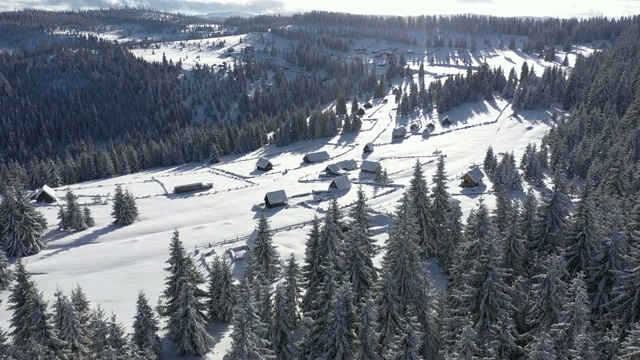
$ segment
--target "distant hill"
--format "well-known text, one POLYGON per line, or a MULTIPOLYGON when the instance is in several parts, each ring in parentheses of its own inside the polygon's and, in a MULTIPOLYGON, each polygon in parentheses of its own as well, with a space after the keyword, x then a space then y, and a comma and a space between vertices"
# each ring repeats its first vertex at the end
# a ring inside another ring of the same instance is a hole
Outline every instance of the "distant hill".
POLYGON ((257 15, 252 13, 247 12, 235 11, 222 11, 218 12, 214 12, 201 15, 198 15, 198 17, 208 20, 213 21, 222 21, 227 18, 232 17, 243 17, 247 18, 257 15))

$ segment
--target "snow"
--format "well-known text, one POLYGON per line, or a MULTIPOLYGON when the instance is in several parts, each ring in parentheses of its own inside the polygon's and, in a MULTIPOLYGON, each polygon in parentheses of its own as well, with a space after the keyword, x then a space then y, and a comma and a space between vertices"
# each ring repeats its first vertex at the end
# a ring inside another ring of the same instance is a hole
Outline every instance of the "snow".
POLYGON ((36 199, 43 193, 47 194, 53 201, 54 202, 60 201, 56 195, 55 191, 52 189, 47 185, 43 185, 43 187, 39 189, 33 198, 37 198, 36 199))
MULTIPOLYGON (((56 229, 57 205, 37 204, 50 224, 43 240, 47 247, 39 254, 24 259, 27 268, 48 300, 58 288, 67 293, 78 284, 83 287, 89 299, 98 304, 108 313, 113 311, 130 330, 135 311, 136 297, 142 289, 153 304, 162 292, 169 245, 174 229, 178 229, 187 250, 196 258, 210 251, 220 254, 251 242, 265 195, 271 192, 275 203, 288 196, 289 206, 264 210, 274 232, 273 240, 282 258, 286 258, 292 253, 301 263, 310 220, 316 215, 321 217, 327 209, 326 193, 332 177, 319 177, 327 164, 302 164, 303 155, 315 152, 327 152, 322 159, 336 162, 351 159, 379 162, 387 171, 391 184, 384 186, 358 180, 373 210, 381 214, 392 212, 404 189, 409 183, 416 160, 421 161, 428 182, 435 171, 437 156, 446 156, 449 192, 460 202, 465 216, 481 197, 490 208, 494 205, 494 198, 486 191, 491 185, 462 190, 458 180, 471 166, 481 164, 487 147, 491 145, 496 153, 513 151, 518 160, 529 142, 537 143, 550 128, 553 109, 521 111, 513 118, 507 100, 501 99, 465 104, 441 114, 415 112, 407 116, 397 116, 393 96, 389 95, 386 103, 380 99, 373 100, 374 108, 363 117, 363 129, 371 129, 347 138, 342 136, 298 142, 282 148, 269 145, 251 153, 223 158, 220 164, 192 163, 176 167, 152 169, 131 175, 65 186, 54 191, 72 190, 90 206, 96 226, 81 232, 61 232, 56 229), (110 194, 114 194, 115 184, 121 184, 135 195, 140 215, 139 220, 127 227, 112 225, 110 194), (413 122, 434 123, 434 131, 426 135, 408 133, 402 141, 391 142, 393 128, 409 126, 413 122), (213 188, 207 191, 177 195, 166 192, 175 186, 194 182, 213 183, 213 188), (256 171, 255 164, 262 157, 269 159, 279 170, 269 172, 256 171), (366 143, 375 144, 375 152, 361 154, 366 143), (451 126, 443 127, 439 121, 447 115, 452 121, 451 126), (91 203, 96 195, 107 202, 91 203)), ((243 54, 239 51, 229 54, 226 49, 232 46, 240 51, 240 35, 221 38, 196 40, 159 43, 160 49, 132 49, 132 53, 149 61, 161 61, 163 53, 174 62, 182 59, 184 68, 188 69, 197 63, 220 64, 243 54), (225 39, 225 48, 214 48, 212 42, 225 39)), ((466 71, 467 67, 444 63, 445 52, 459 58, 454 48, 428 49, 418 45, 406 45, 404 50, 415 50, 405 55, 412 69, 417 69, 420 60, 435 57, 434 65, 425 64, 425 82, 466 71)), ((515 51, 483 48, 479 41, 477 54, 467 54, 475 67, 485 60, 490 66, 514 67, 518 70, 525 60, 540 76, 544 67, 560 63, 562 59, 552 63, 515 51)), ((206 359, 221 359, 230 345, 228 327, 215 325, 216 345, 206 359)), ((356 201, 356 190, 347 188, 333 192, 344 209, 356 201)), ((436 264, 429 262, 431 279, 436 289, 445 289, 445 281, 436 264)), ((371 50, 389 45, 372 39, 356 39, 353 47, 371 50)), ((6 308, 7 290, 0 293, 3 303, 0 309, 0 326, 6 329, 10 315, 6 308)), ((383 245, 387 237, 385 224, 379 224, 375 237, 379 245, 383 245)), ((577 47, 569 56, 570 63, 574 63, 576 54, 589 52, 588 47, 577 47)), ((290 47, 295 41, 279 39, 275 46, 290 47)), ((243 43, 255 42, 259 34, 243 36, 243 43)), ((242 261, 234 263, 234 274, 241 274, 242 261)), ((289 70, 289 76, 299 70, 289 70)), ((374 260, 379 264, 381 254, 374 260)), ((351 54, 333 54, 347 57, 351 54)))

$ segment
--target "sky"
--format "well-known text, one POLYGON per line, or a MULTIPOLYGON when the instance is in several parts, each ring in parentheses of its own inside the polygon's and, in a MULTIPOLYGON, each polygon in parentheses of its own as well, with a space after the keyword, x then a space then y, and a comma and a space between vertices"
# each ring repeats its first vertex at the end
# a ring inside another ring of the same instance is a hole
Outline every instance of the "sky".
POLYGON ((616 17, 640 14, 640 0, 537 0, 533 1, 511 0, 450 0, 440 1, 396 0, 392 1, 328 0, 313 1, 305 0, 262 0, 240 1, 210 0, 2 0, 0 4, 0 11, 17 10, 28 8, 38 8, 56 10, 123 7, 128 6, 148 8, 192 14, 200 14, 224 12, 244 12, 253 14, 301 12, 313 10, 319 10, 378 15, 431 15, 468 13, 499 16, 568 17, 578 17, 599 16, 616 17))

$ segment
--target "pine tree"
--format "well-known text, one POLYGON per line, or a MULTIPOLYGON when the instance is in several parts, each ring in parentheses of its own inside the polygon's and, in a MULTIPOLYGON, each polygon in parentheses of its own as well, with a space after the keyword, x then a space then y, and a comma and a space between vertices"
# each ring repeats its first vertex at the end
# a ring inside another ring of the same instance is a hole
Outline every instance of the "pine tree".
POLYGON ((528 252, 525 246, 519 221, 520 215, 517 208, 513 208, 511 214, 507 215, 508 223, 507 227, 502 233, 500 237, 502 246, 502 267, 509 271, 510 275, 510 280, 518 276, 526 276, 528 273, 527 263, 529 258, 528 252))
POLYGON ((255 270, 256 270, 264 275, 268 282, 274 282, 279 273, 280 265, 279 256, 273 245, 272 234, 268 220, 263 211, 258 223, 256 239, 254 240, 255 245, 252 251, 251 259, 254 261, 255 270))
POLYGON ((592 340, 586 332, 581 332, 576 338, 573 347, 569 351, 569 358, 575 359, 588 360, 595 360, 602 359, 602 357, 599 357, 594 348, 595 346, 592 340))
POLYGON ((454 358, 466 360, 473 360, 480 359, 480 355, 481 351, 476 344, 476 333, 473 328, 472 324, 468 324, 463 327, 459 340, 456 345, 456 349, 454 358))
POLYGON ((554 183, 552 193, 550 197, 546 199, 539 209, 537 219, 533 224, 530 248, 539 256, 543 256, 551 254, 559 255, 565 246, 565 239, 568 223, 568 209, 569 199, 566 193, 566 183, 564 174, 561 170, 557 170, 554 177, 554 183))
POLYGON ((337 289, 331 302, 331 310, 332 314, 323 335, 324 355, 322 358, 331 359, 351 359, 355 358, 356 352, 356 316, 352 298, 351 287, 347 282, 337 289))
POLYGON ((121 323, 117 322, 116 315, 112 313, 111 317, 107 322, 107 344, 105 350, 106 359, 114 359, 123 360, 127 359, 129 348, 128 339, 123 326, 121 323))
POLYGON ((524 200, 518 221, 522 237, 524 242, 525 248, 528 252, 533 249, 533 231, 537 218, 537 214, 538 202, 532 190, 533 189, 529 189, 524 200))
POLYGON ((374 305, 370 293, 366 293, 362 298, 362 302, 359 307, 360 309, 357 333, 358 335, 358 346, 356 360, 382 360, 380 346, 377 338, 377 334, 375 330, 376 326, 375 320, 374 305))
POLYGON ((205 319, 200 310, 200 305, 196 296, 195 285, 190 281, 182 281, 178 301, 178 309, 172 320, 172 326, 175 326, 174 335, 174 341, 176 348, 176 354, 180 356, 202 356, 207 353, 210 347, 213 346, 213 340, 208 334, 205 328, 205 319))
POLYGON ((133 324, 133 333, 131 339, 132 345, 134 349, 140 352, 148 352, 154 355, 156 359, 159 358, 162 347, 162 343, 160 337, 158 336, 159 326, 158 321, 146 297, 141 290, 138 295, 136 313, 133 324))
POLYGON ((588 279, 592 277, 593 268, 595 264, 598 250, 603 245, 603 231, 598 213, 592 200, 588 193, 592 191, 589 186, 585 186, 582 198, 573 217, 574 218, 567 235, 567 248, 566 252, 567 260, 567 269, 570 275, 574 275, 580 272, 584 272, 588 279))
POLYGON ((409 197, 412 209, 412 216, 416 219, 418 227, 417 231, 418 237, 417 243, 422 252, 422 256, 426 259, 435 255, 436 248, 435 237, 435 223, 431 211, 432 206, 428 192, 428 189, 420 163, 418 159, 413 169, 413 175, 408 192, 409 197))
POLYGON ((368 212, 369 208, 366 204, 366 196, 360 187, 357 193, 357 201, 350 214, 352 220, 349 226, 349 230, 345 242, 345 270, 350 282, 352 286, 353 300, 354 304, 360 304, 361 300, 365 293, 372 291, 373 285, 377 280, 377 272, 373 264, 372 259, 376 252, 370 226, 371 218, 368 212))
POLYGON ((562 313, 566 290, 565 278, 569 275, 566 272, 566 266, 563 258, 558 255, 551 255, 543 266, 545 271, 538 275, 534 276, 534 283, 532 286, 532 298, 534 301, 530 314, 530 322, 537 328, 538 332, 545 332, 549 330, 553 324, 556 324, 562 320, 562 313))
POLYGON ((345 115, 347 114, 347 110, 345 98, 343 95, 339 95, 337 99, 336 106, 335 110, 336 114, 341 114, 345 115))
POLYGON ((80 231, 84 230, 88 228, 88 226, 85 221, 85 218, 78 202, 78 197, 74 194, 72 190, 68 190, 65 195, 66 208, 65 209, 64 214, 66 218, 66 228, 71 230, 80 231))
POLYGON ((637 359, 640 355, 640 322, 636 322, 630 329, 625 339, 621 344, 620 351, 620 355, 622 359, 637 359))
POLYGON ((293 253, 292 253, 286 264, 283 277, 284 283, 285 310, 288 317, 288 320, 292 327, 292 329, 296 329, 300 325, 301 318, 299 310, 301 306, 302 292, 300 285, 301 280, 299 272, 300 272, 299 266, 296 261, 293 253))
POLYGON ((25 192, 13 188, 9 188, 3 199, 3 208, 0 220, 3 224, 0 236, 0 244, 3 244, 7 256, 13 256, 20 257, 33 255, 39 253, 44 246, 41 240, 42 235, 46 229, 47 222, 43 215, 33 206, 27 197, 25 192))
POLYGON ((303 274, 304 286, 306 290, 302 300, 302 310, 306 313, 311 310, 312 303, 321 286, 321 284, 323 277, 321 265, 322 260, 319 253, 320 229, 320 222, 318 218, 314 217, 311 223, 311 227, 306 244, 305 251, 305 264, 303 267, 303 274))
POLYGON ((228 323, 232 320, 233 314, 233 308, 235 307, 236 295, 236 288, 234 283, 234 279, 230 265, 226 260, 215 257, 213 264, 212 263, 209 279, 209 286, 207 296, 207 305, 208 309, 207 314, 210 320, 216 322, 228 323))
POLYGON ((434 359, 438 357, 440 346, 441 348, 441 340, 433 318, 434 305, 431 294, 431 284, 427 283, 418 290, 420 294, 418 299, 414 300, 409 315, 415 315, 415 319, 412 319, 415 329, 418 333, 419 341, 419 347, 418 352, 423 359, 434 359))
POLYGON ((108 346, 108 337, 109 331, 104 312, 98 305, 90 314, 88 325, 88 335, 91 340, 89 348, 89 358, 102 359, 108 346))
POLYGON ((270 343, 266 340, 261 338, 259 334, 266 332, 265 329, 265 324, 261 323, 253 305, 252 292, 249 283, 245 277, 242 282, 239 300, 234 310, 232 339, 231 347, 225 358, 229 360, 242 359, 273 359, 272 353, 269 349, 270 343))
POLYGON ((443 246, 440 250, 441 261, 440 263, 445 273, 450 274, 453 266, 455 255, 458 250, 459 246, 463 243, 464 239, 462 220, 462 210, 459 201, 453 199, 450 203, 450 211, 447 215, 446 222, 446 237, 443 246))
POLYGON ((377 297, 375 300, 377 319, 377 326, 376 331, 378 334, 378 342, 380 345, 380 353, 383 358, 389 353, 397 335, 401 332, 401 328, 402 316, 400 306, 401 300, 398 294, 397 282, 393 275, 389 272, 382 272, 380 282, 377 292, 377 297))
POLYGON ((557 358, 553 345, 553 341, 549 335, 546 331, 542 331, 537 334, 533 342, 528 346, 526 358, 532 360, 556 360, 557 358))
POLYGON ((396 341, 396 345, 390 358, 394 360, 419 360, 424 358, 419 355, 419 337, 413 324, 410 318, 408 320, 402 336, 399 336, 396 341))
POLYGON ((445 168, 444 156, 439 156, 436 168, 436 172, 432 179, 434 186, 431 196, 433 201, 431 208, 431 212, 434 223, 434 239, 436 250, 436 254, 440 264, 444 264, 447 259, 446 248, 447 250, 447 214, 451 211, 450 202, 450 196, 448 192, 447 180, 448 180, 445 168))
POLYGON ((14 278, 13 271, 9 268, 9 264, 4 251, 0 247, 0 291, 8 289, 10 285, 14 278))
POLYGON ((498 165, 498 162, 495 154, 491 145, 487 149, 483 165, 484 165, 484 169, 487 173, 487 174, 492 180, 493 182, 493 174, 498 165))
POLYGON ((566 293, 566 297, 564 301, 564 308, 560 317, 561 322, 552 325, 551 332, 557 345, 558 355, 562 358, 566 358, 568 350, 574 348, 578 335, 585 334, 590 320, 589 303, 584 278, 584 274, 580 271, 571 282, 570 286, 566 293))
POLYGON ((61 230, 68 230, 69 228, 69 223, 67 215, 65 210, 63 206, 60 205, 57 217, 59 220, 58 224, 58 228, 61 230))
POLYGON ((295 359, 295 345, 292 337, 293 325, 292 320, 287 307, 286 289, 284 285, 278 285, 275 295, 274 306, 274 316, 271 323, 272 345, 277 360, 291 360, 295 359))
POLYGON ((137 219, 139 214, 135 200, 135 199, 129 190, 123 190, 120 184, 117 184, 116 187, 113 202, 113 207, 112 216, 115 218, 114 223, 118 225, 124 225, 122 226, 130 225, 137 219))
POLYGON ((70 300, 59 291, 56 294, 57 299, 54 305, 55 311, 54 315, 56 324, 57 336, 64 344, 63 354, 72 354, 81 358, 88 353, 88 346, 89 340, 83 328, 70 300))
MULTIPOLYGON (((168 317, 167 328, 169 338, 176 343, 183 334, 177 333, 178 324, 181 320, 180 316, 184 316, 185 308, 180 314, 181 303, 183 283, 188 283, 192 286, 188 288, 192 295, 198 299, 203 298, 207 294, 197 287, 205 282, 203 277, 197 270, 193 261, 186 252, 180 239, 178 230, 176 229, 172 238, 170 246, 170 255, 167 261, 169 265, 165 270, 169 271, 169 275, 165 281, 166 288, 163 293, 163 297, 167 300, 166 307, 163 315, 168 317)), ((197 301, 192 301, 189 297, 189 304, 200 313, 202 310, 202 305, 197 301)), ((199 318, 204 316, 200 315, 199 318)))
POLYGON ((83 215, 84 221, 87 227, 91 227, 95 226, 95 221, 92 216, 90 209, 85 205, 83 209, 83 215))

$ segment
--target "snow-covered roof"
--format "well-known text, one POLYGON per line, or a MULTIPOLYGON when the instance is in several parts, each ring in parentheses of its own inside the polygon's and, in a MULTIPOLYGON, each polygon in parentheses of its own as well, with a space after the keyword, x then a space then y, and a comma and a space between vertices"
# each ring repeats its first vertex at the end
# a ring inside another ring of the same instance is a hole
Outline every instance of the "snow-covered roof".
POLYGON ((344 175, 334 179, 330 185, 330 187, 334 188, 338 190, 343 190, 348 189, 351 187, 351 183, 348 177, 349 176, 344 175))
POLYGON ((333 174, 341 174, 341 168, 336 164, 329 164, 325 169, 325 171, 333 174))
POLYGON ((399 128, 394 128, 392 132, 392 136, 395 137, 404 137, 406 133, 406 129, 403 127, 397 127, 399 128))
POLYGON ((349 160, 343 160, 337 163, 336 163, 339 167, 340 169, 345 170, 352 170, 357 168, 357 163, 356 161, 352 159, 347 159, 349 160))
POLYGON ((318 162, 327 160, 331 157, 329 155, 326 151, 322 151, 318 152, 306 154, 305 158, 310 162, 318 162))
POLYGON ((374 147, 374 144, 370 142, 366 144, 365 147, 366 150, 373 151, 374 147))
POLYGON ((263 168, 267 167, 270 163, 270 161, 268 159, 264 158, 259 158, 256 165, 258 167, 263 168))
POLYGON ((377 162, 371 161, 364 160, 366 161, 363 161, 360 167, 360 169, 362 172, 366 172, 375 173, 376 171, 380 166, 381 165, 377 162))
POLYGON ((284 190, 276 190, 278 191, 268 192, 265 197, 271 205, 272 204, 287 203, 287 198, 286 194, 284 190))
POLYGON ((475 168, 471 168, 466 174, 467 175, 475 182, 478 183, 484 178, 484 174, 480 168, 478 167, 473 167, 475 168))
POLYGON ((58 197, 56 195, 54 190, 52 189, 47 185, 43 185, 43 187, 38 190, 38 191, 34 197, 36 199, 38 199, 42 193, 44 193, 48 195, 54 202, 57 202, 58 201, 58 197))

